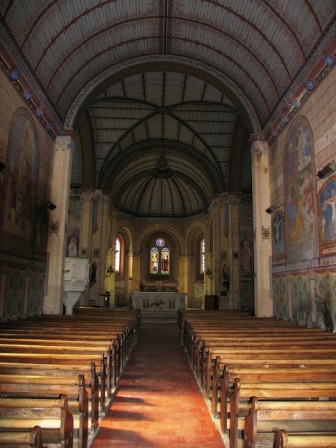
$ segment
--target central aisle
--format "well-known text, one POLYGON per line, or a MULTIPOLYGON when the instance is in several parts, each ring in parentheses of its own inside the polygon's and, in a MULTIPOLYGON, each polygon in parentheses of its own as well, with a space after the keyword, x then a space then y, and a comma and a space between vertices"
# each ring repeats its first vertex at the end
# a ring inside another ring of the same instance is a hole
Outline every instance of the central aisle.
POLYGON ((133 351, 122 375, 112 403, 106 415, 102 420, 96 437, 91 448, 116 447, 149 447, 158 448, 185 447, 201 448, 206 447, 223 448, 224 444, 219 432, 213 422, 206 404, 195 379, 183 349, 179 342, 177 323, 146 323, 141 323, 141 328, 139 340, 133 351))

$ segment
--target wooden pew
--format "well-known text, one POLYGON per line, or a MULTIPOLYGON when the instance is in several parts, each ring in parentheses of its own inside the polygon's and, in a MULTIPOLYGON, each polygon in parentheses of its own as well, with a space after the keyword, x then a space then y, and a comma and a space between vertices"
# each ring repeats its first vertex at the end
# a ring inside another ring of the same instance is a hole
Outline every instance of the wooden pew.
POLYGON ((247 332, 243 331, 239 334, 232 336, 231 333, 224 336, 219 335, 216 339, 210 342, 201 340, 198 345, 197 353, 193 355, 193 360, 195 374, 200 376, 202 386, 206 376, 210 377, 218 355, 225 363, 225 356, 238 352, 250 352, 267 351, 275 353, 279 353, 287 347, 291 347, 298 352, 319 352, 330 353, 334 358, 336 350, 336 334, 329 338, 323 335, 315 335, 303 333, 306 337, 306 341, 310 341, 310 344, 305 342, 301 336, 294 332, 286 330, 286 336, 281 337, 280 332, 272 333, 268 331, 254 331, 252 335, 247 332), (236 337, 237 343, 230 341, 236 337))
MULTIPOLYGON (((91 367, 92 374, 90 382, 91 388, 91 399, 95 400, 92 404, 92 408, 95 412, 97 408, 96 397, 97 397, 96 390, 91 387, 95 387, 97 375, 94 373, 97 372, 99 380, 99 392, 100 392, 98 412, 103 413, 105 410, 107 402, 106 383, 106 358, 102 355, 75 355, 75 356, 67 354, 63 355, 59 354, 32 354, 10 353, 0 354, 0 366, 8 366, 11 364, 22 368, 39 365, 39 366, 43 365, 55 374, 56 374, 59 369, 65 370, 67 368, 74 371, 79 370, 86 366, 86 368, 91 367)), ((97 418, 96 414, 92 414, 92 418, 94 426, 97 418)))
POLYGON ((225 433, 228 429, 228 406, 235 379, 238 378, 242 382, 256 382, 260 383, 267 382, 330 382, 335 383, 336 379, 336 362, 334 366, 320 364, 318 365, 309 365, 309 363, 300 367, 288 365, 284 365, 278 364, 275 360, 274 364, 269 365, 251 366, 246 366, 243 364, 233 364, 225 366, 224 371, 220 379, 220 390, 218 390, 214 384, 211 400, 211 410, 214 417, 220 418, 220 422, 221 430, 225 433), (218 413, 218 403, 220 407, 220 411, 218 413), (218 391, 220 396, 218 397, 218 391))
POLYGON ((287 382, 270 382, 254 383, 242 382, 237 378, 235 381, 230 400, 230 448, 238 448, 238 431, 244 429, 244 420, 247 415, 251 405, 251 401, 252 397, 258 398, 278 400, 309 400, 314 399, 315 404, 317 399, 336 399, 336 382, 287 382))
POLYGON ((27 332, 20 331, 19 336, 17 333, 11 334, 9 332, 0 334, 0 353, 24 351, 31 353, 37 352, 40 353, 66 353, 73 354, 79 350, 86 354, 93 354, 102 353, 106 359, 106 378, 104 383, 110 396, 115 388, 119 376, 121 371, 121 363, 119 362, 120 354, 120 346, 118 338, 113 339, 95 335, 92 339, 88 340, 83 335, 76 333, 57 335, 50 335, 50 333, 41 333, 40 330, 33 335, 27 332))
POLYGON ((91 388, 92 414, 92 424, 95 429, 98 425, 98 412, 103 413, 107 404, 111 397, 130 351, 136 341, 140 318, 140 312, 133 310, 128 310, 124 312, 86 312, 71 316, 51 316, 30 317, 26 319, 10 322, 0 323, 0 353, 0 364, 3 373, 9 374, 11 365, 16 369, 20 368, 22 374, 27 374, 23 369, 45 369, 45 374, 50 375, 46 371, 48 367, 53 376, 70 375, 70 371, 85 375, 87 382, 87 386, 91 388), (97 399, 97 377, 99 381, 99 409, 97 399), (87 369, 91 369, 94 365, 94 373, 87 374, 87 369))
MULTIPOLYGON (((200 335, 201 337, 213 335, 213 336, 217 336, 224 332, 229 331, 231 332, 236 331, 239 333, 244 331, 244 329, 250 329, 262 331, 266 329, 271 332, 275 332, 280 328, 285 328, 290 331, 300 333, 303 329, 308 332, 315 333, 323 330, 312 328, 302 327, 293 323, 277 320, 273 318, 260 318, 252 317, 236 319, 224 318, 220 315, 216 318, 207 319, 201 318, 194 320, 186 320, 184 324, 183 333, 181 340, 186 349, 189 342, 196 336, 200 335)), ((251 331, 249 335, 253 335, 251 331)))
POLYGON ((299 433, 294 433, 288 432, 284 430, 278 430, 275 432, 273 448, 336 448, 336 432, 331 433, 327 434, 321 432, 299 433))
POLYGON ((9 430, 0 427, 0 447, 4 446, 8 448, 44 448, 42 437, 42 430, 40 426, 35 426, 32 428, 20 428, 9 430))
MULTIPOLYGON (((221 427, 227 430, 227 394, 233 381, 234 369, 229 376, 224 374, 224 365, 228 368, 239 365, 240 371, 236 370, 237 376, 244 378, 244 382, 253 380, 259 383, 259 391, 261 395, 271 393, 270 384, 265 392, 261 392, 261 384, 280 381, 285 383, 284 389, 293 399, 299 388, 300 398, 305 395, 300 387, 290 391, 290 383, 306 381, 320 383, 320 389, 316 394, 316 399, 323 395, 335 397, 336 345, 336 339, 335 335, 320 329, 303 327, 293 323, 281 321, 271 318, 257 318, 239 313, 214 312, 216 313, 193 312, 181 311, 179 318, 181 337, 181 341, 207 398, 211 397, 211 408, 214 415, 218 417, 218 392, 220 388, 220 406, 221 427), (332 390, 328 389, 333 382, 332 390), (330 382, 329 386, 324 384, 330 382)), ((235 428, 234 412, 231 412, 230 437, 234 435, 237 443, 237 432, 235 428)), ((247 412, 250 397, 246 396, 243 402, 246 407, 244 416, 247 412)), ((234 409, 232 395, 230 409, 234 409)), ((240 410, 242 410, 242 402, 239 402, 240 410)), ((280 389, 276 389, 278 395, 280 389)))
POLYGON ((332 348, 300 349, 294 350, 289 347, 281 349, 263 349, 259 348, 251 349, 243 349, 211 350, 206 365, 202 370, 202 374, 204 377, 201 383, 205 389, 206 397, 210 398, 210 390, 212 382, 212 377, 214 369, 215 361, 218 355, 222 359, 225 364, 229 365, 233 362, 241 361, 245 362, 251 360, 255 362, 260 359, 265 365, 276 360, 281 364, 294 364, 295 361, 299 365, 305 364, 310 362, 313 363, 329 364, 336 365, 336 345, 332 348))
POLYGON ((73 378, 79 375, 84 376, 86 389, 88 390, 89 402, 88 406, 89 410, 89 428, 94 431, 98 428, 99 418, 100 385, 98 376, 96 372, 95 363, 92 361, 90 366, 77 364, 71 365, 56 364, 51 370, 48 364, 26 363, 23 364, 18 362, 0 362, 0 375, 17 375, 36 376, 67 377, 71 377, 73 378))
POLYGON ((33 376, 33 375, 10 375, 0 375, 0 397, 5 398, 15 397, 26 398, 39 398, 54 397, 62 395, 66 395, 68 404, 68 408, 73 417, 74 430, 73 439, 76 443, 74 444, 80 448, 87 448, 88 444, 88 393, 85 387, 85 380, 83 375, 78 375, 78 377, 33 376))
POLYGON ((88 357, 96 358, 98 352, 106 361, 106 373, 105 377, 106 387, 106 400, 109 399, 113 391, 113 380, 114 376, 113 363, 113 356, 114 356, 112 347, 104 344, 97 344, 97 346, 89 346, 77 345, 76 343, 65 340, 57 344, 49 341, 48 345, 44 344, 36 343, 25 344, 21 342, 17 343, 2 343, 0 337, 0 362, 8 354, 32 355, 37 354, 41 355, 43 354, 51 356, 58 355, 71 355, 76 360, 78 355, 85 355, 88 357))
MULTIPOLYGON (((248 414, 245 419, 244 430, 244 448, 273 448, 275 430, 282 428, 289 432, 295 432, 307 437, 307 433, 330 433, 329 435, 335 437, 336 431, 336 401, 315 401, 301 400, 297 401, 271 400, 260 400, 253 397, 251 407, 248 414)), ((336 439, 334 439, 334 447, 336 444, 336 439)), ((315 442, 318 439, 314 438, 315 442)))
POLYGON ((95 330, 96 323, 84 326, 80 323, 80 329, 66 326, 60 321, 55 328, 48 324, 44 329, 43 324, 36 328, 36 322, 31 328, 31 323, 17 326, 4 328, 0 336, 0 342, 4 344, 11 344, 10 339, 14 339, 22 344, 26 344, 21 340, 27 340, 27 344, 35 338, 42 339, 46 341, 55 341, 55 344, 60 344, 66 347, 72 343, 80 347, 89 347, 99 349, 99 344, 102 344, 101 353, 107 351, 108 363, 112 367, 107 369, 108 377, 107 381, 108 385, 108 389, 114 389, 118 378, 128 356, 130 351, 133 347, 127 339, 124 326, 118 325, 118 329, 111 329, 111 326, 103 327, 100 322, 100 328, 95 330))
POLYGON ((58 398, 0 398, 0 428, 7 431, 20 429, 29 427, 40 426, 42 431, 42 437, 44 445, 53 444, 67 448, 73 448, 73 418, 68 408, 67 396, 62 396, 58 398))

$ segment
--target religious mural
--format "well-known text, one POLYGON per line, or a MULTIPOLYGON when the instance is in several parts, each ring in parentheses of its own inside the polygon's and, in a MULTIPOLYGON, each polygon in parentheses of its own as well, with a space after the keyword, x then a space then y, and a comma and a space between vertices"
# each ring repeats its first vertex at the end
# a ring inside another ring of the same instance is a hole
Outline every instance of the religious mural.
POLYGON ((272 219, 272 252, 274 258, 281 258, 285 256, 285 218, 283 212, 276 212, 272 219))
POLYGON ((320 243, 320 247, 323 254, 323 249, 329 248, 328 253, 332 252, 336 252, 336 180, 334 179, 325 186, 322 189, 319 196, 319 225, 320 243))
POLYGON ((27 240, 33 240, 34 213, 35 209, 37 179, 38 171, 38 149, 36 131, 35 127, 29 115, 25 111, 16 115, 14 119, 10 142, 9 159, 6 166, 6 188, 3 218, 4 231, 27 240))
POLYGON ((293 123, 288 135, 285 148, 284 177, 286 188, 285 198, 286 216, 287 240, 288 246, 287 261, 292 262, 313 258, 317 257, 316 219, 315 186, 312 132, 308 121, 303 117, 298 117, 293 123))

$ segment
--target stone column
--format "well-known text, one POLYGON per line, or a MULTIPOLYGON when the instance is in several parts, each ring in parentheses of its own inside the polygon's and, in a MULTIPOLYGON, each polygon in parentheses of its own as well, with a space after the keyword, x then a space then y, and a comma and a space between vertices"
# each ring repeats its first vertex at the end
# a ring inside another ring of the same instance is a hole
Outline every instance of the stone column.
POLYGON ((133 280, 133 252, 129 252, 127 253, 126 262, 126 266, 124 280, 125 278, 125 293, 127 298, 129 298, 132 292, 133 280))
POLYGON ((137 253, 133 253, 133 276, 132 274, 133 280, 132 284, 133 290, 134 291, 140 291, 141 273, 140 265, 141 259, 141 254, 137 253))
MULTIPOLYGON (((107 251, 111 246, 111 199, 108 195, 102 194, 97 197, 98 207, 98 214, 99 232, 97 236, 97 254, 99 251, 99 271, 98 290, 99 294, 103 294, 106 290, 110 292, 109 286, 107 289, 106 279, 109 284, 109 277, 106 277, 106 271, 110 263, 114 267, 114 259, 106 257, 107 251)), ((114 273, 113 276, 113 282, 114 280, 114 273)), ((100 298, 100 302, 103 300, 100 298)))
POLYGON ((94 191, 83 191, 81 197, 82 201, 81 220, 80 240, 79 251, 79 256, 82 257, 91 258, 92 231, 93 202, 92 201, 94 195, 94 191))
POLYGON ((177 292, 188 292, 188 276, 189 268, 188 270, 189 262, 189 257, 185 255, 180 255, 179 258, 179 291, 177 292))
POLYGON ((49 256, 47 278, 47 293, 44 299, 43 313, 48 314, 63 314, 64 265, 66 252, 65 231, 68 213, 69 201, 69 194, 71 175, 72 157, 74 142, 74 134, 61 136, 56 138, 55 149, 51 187, 51 202, 56 205, 56 209, 50 211, 49 220, 49 234, 47 251, 49 256))
POLYGON ((217 197, 213 203, 213 262, 214 284, 214 289, 215 293, 219 298, 219 306, 222 308, 228 308, 228 297, 223 295, 227 293, 226 288, 224 292, 223 284, 223 269, 225 265, 228 270, 228 239, 225 233, 225 209, 228 199, 227 194, 217 197))
POLYGON ((259 317, 269 317, 273 316, 273 304, 271 296, 271 260, 272 250, 271 227, 271 216, 265 211, 270 205, 269 159, 268 148, 268 144, 258 136, 252 135, 250 139, 251 150, 252 172, 253 208, 254 242, 254 262, 255 276, 254 287, 255 309, 255 315, 259 317))
POLYGON ((232 261, 229 255, 229 196, 227 193, 223 193, 220 198, 220 233, 221 255, 221 283, 220 287, 221 291, 221 295, 219 305, 220 309, 231 309, 229 297, 230 291, 231 276, 232 268, 231 270, 232 261))
POLYGON ((229 294, 230 306, 231 309, 239 309, 240 305, 240 274, 239 251, 239 206, 240 198, 235 195, 230 195, 229 200, 229 231, 230 235, 228 245, 228 257, 230 261, 231 273, 231 282, 229 290, 229 294))
POLYGON ((110 307, 115 307, 115 274, 114 272, 110 275, 106 276, 106 273, 109 266, 111 266, 114 271, 115 258, 115 242, 116 238, 117 218, 117 214, 116 210, 111 210, 111 204, 109 199, 108 201, 104 201, 104 221, 102 221, 106 224, 102 226, 106 230, 101 234, 107 236, 101 247, 105 247, 106 253, 105 278, 105 291, 110 291, 110 307))
POLYGON ((211 217, 208 213, 205 217, 204 222, 205 236, 204 234, 205 242, 205 262, 204 285, 204 294, 209 295, 213 293, 213 283, 214 279, 213 266, 213 229, 211 219, 211 217))

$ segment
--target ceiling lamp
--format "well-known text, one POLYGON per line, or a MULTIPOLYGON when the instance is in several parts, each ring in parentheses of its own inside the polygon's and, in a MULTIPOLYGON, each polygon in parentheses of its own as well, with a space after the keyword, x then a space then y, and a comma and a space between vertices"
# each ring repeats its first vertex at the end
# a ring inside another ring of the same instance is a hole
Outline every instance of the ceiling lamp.
POLYGON ((36 112, 35 112, 38 117, 42 117, 43 116, 45 112, 43 108, 41 107, 37 109, 36 112))
POLYGON ((284 205, 282 204, 280 205, 276 204, 271 204, 265 211, 266 213, 271 214, 273 213, 280 208, 281 205, 284 205))
POLYGON ((167 179, 173 177, 175 173, 168 165, 168 163, 164 155, 161 155, 156 166, 153 170, 150 171, 151 176, 158 179, 167 179))
POLYGON ((318 171, 317 176, 321 179, 322 179, 327 177, 336 171, 336 162, 334 161, 332 161, 326 165, 320 170, 318 171))
POLYGON ((323 59, 323 60, 329 68, 332 68, 335 64, 335 60, 331 55, 327 54, 326 54, 323 59))
POLYGON ((23 98, 27 101, 28 101, 32 98, 33 94, 33 92, 31 91, 25 91, 23 94, 23 98))
POLYGON ((10 70, 8 74, 9 78, 13 81, 15 81, 20 77, 20 73, 18 69, 13 68, 13 69, 10 70))

